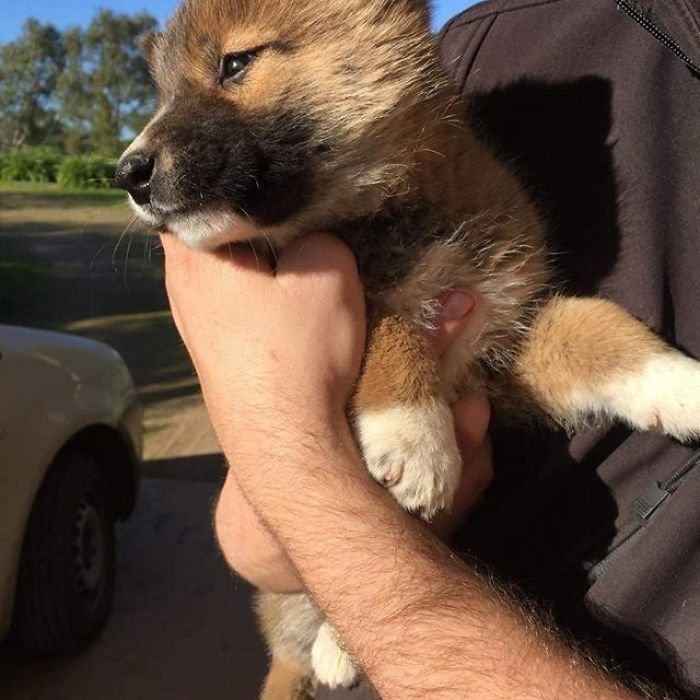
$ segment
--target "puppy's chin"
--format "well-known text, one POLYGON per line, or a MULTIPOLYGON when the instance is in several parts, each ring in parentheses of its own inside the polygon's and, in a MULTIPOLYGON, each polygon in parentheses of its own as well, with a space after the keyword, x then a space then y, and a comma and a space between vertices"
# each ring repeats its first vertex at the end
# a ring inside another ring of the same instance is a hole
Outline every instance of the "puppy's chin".
POLYGON ((210 212, 206 213, 194 213, 174 215, 166 219, 166 228, 188 247, 201 250, 211 250, 227 243, 247 241, 263 237, 263 232, 255 223, 243 217, 231 213, 219 212, 210 212))
POLYGON ((218 210, 185 213, 171 212, 154 212, 151 208, 136 204, 129 196, 129 202, 136 215, 147 225, 171 233, 190 248, 202 250, 212 250, 228 243, 247 241, 265 237, 269 238, 269 234, 252 221, 242 216, 229 212, 218 210))

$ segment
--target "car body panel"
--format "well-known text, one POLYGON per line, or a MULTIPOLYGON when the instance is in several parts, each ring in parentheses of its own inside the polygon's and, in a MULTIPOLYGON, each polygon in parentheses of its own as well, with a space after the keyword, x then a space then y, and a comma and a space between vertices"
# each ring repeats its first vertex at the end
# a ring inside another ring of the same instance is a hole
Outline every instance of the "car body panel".
POLYGON ((98 425, 113 428, 124 437, 134 455, 140 459, 142 441, 141 406, 129 372, 119 354, 107 345, 86 339, 56 333, 0 325, 0 548, 0 639, 10 626, 19 560, 26 526, 35 496, 47 470, 56 456, 71 438, 86 428, 98 425))

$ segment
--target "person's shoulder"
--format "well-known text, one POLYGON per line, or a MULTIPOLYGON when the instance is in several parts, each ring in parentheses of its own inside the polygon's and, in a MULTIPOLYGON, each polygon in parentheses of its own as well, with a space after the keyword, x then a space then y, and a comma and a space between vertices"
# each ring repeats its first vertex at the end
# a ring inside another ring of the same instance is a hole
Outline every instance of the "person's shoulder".
POLYGON ((562 0, 483 0, 459 13, 447 22, 439 33, 442 36, 461 27, 492 19, 501 14, 528 10, 536 7, 560 2, 562 0))
POLYGON ((542 10, 545 6, 559 4, 567 0, 485 0, 466 9, 449 20, 440 31, 437 37, 444 65, 449 74, 459 82, 459 73, 464 72, 460 67, 469 66, 487 34, 498 18, 504 15, 530 11, 542 10))

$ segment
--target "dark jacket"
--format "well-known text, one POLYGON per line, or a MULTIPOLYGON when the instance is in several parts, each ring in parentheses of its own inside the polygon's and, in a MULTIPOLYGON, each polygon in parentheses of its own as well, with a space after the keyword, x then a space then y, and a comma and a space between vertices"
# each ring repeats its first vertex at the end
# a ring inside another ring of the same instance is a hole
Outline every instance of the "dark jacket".
MULTIPOLYGON (((444 28, 441 40, 445 64, 462 91, 471 97, 470 117, 482 135, 518 171, 543 208, 562 286, 574 294, 596 294, 615 300, 688 353, 700 358, 700 2, 695 0, 489 0, 459 15, 444 28)), ((630 673, 694 694, 692 683, 700 685, 700 466, 693 468, 694 450, 661 437, 615 427, 574 436, 518 434, 495 429, 497 480, 483 508, 455 539, 455 547, 483 559, 503 579, 552 612, 561 626, 630 673)), ((319 691, 318 698, 371 698, 368 688, 339 693, 319 691)))

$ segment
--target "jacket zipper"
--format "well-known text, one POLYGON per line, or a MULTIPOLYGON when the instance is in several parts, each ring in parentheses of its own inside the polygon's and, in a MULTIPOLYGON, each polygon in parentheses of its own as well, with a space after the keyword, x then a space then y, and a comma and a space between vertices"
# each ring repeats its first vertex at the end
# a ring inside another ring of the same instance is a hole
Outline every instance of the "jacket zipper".
POLYGON ((630 4, 629 0, 617 0, 617 6, 650 33, 658 40, 686 63, 696 74, 700 75, 700 69, 686 53, 681 48, 677 42, 665 32, 657 26, 651 22, 651 20, 630 4))
POLYGON ((691 456, 684 465, 668 478, 655 484, 651 489, 634 503, 634 512, 641 522, 648 521, 665 501, 675 492, 682 482, 688 475, 700 462, 700 450, 691 456))
POLYGON ((596 563, 588 570, 587 575, 590 584, 594 583, 610 566, 643 529, 666 501, 680 486, 687 477, 700 463, 700 450, 698 450, 678 469, 669 477, 663 481, 657 482, 640 498, 633 504, 633 509, 638 521, 635 528, 601 560, 596 563))

